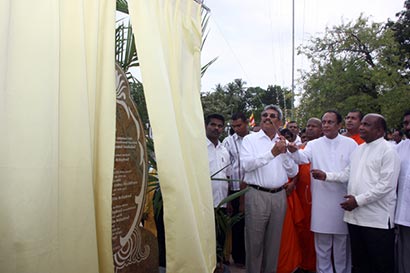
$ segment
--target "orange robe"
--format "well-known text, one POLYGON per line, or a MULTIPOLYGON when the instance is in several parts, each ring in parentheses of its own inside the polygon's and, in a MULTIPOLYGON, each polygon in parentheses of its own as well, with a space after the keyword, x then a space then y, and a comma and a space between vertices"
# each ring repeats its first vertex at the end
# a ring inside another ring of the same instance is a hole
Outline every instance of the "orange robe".
POLYGON ((302 269, 314 272, 316 271, 316 256, 314 242, 314 235, 310 228, 311 224, 311 183, 310 164, 303 164, 299 166, 299 172, 297 178, 296 188, 296 192, 299 198, 304 217, 301 222, 297 227, 299 242, 303 254, 302 259, 300 266, 302 269))
POLYGON ((278 263, 277 273, 290 273, 295 271, 299 267, 302 260, 302 252, 299 243, 297 229, 297 225, 299 225, 303 219, 303 213, 299 199, 295 190, 287 198, 287 205, 288 205, 283 225, 280 249, 278 263))
POLYGON ((354 134, 356 135, 351 135, 350 138, 351 138, 359 145, 365 142, 360 136, 359 134, 354 134))

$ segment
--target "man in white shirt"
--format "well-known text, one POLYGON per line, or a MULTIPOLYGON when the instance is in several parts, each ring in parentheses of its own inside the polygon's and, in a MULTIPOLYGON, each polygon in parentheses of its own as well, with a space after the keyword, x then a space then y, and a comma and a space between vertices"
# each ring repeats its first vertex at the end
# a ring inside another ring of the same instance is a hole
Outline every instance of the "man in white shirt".
POLYGON ((398 195, 395 219, 395 224, 396 222, 398 230, 397 243, 397 250, 398 272, 401 273, 410 273, 410 196, 410 111, 406 111, 403 117, 403 129, 407 139, 401 141, 396 147, 398 153, 401 160, 401 166, 398 184, 398 195))
MULTIPOLYGON (((224 127, 224 116, 217 114, 212 114, 207 116, 205 120, 207 143, 209 165, 212 187, 214 209, 218 206, 223 199, 227 197, 228 193, 227 171, 229 171, 230 160, 229 153, 219 140, 219 139, 224 127)), ((224 232, 217 232, 217 248, 224 248, 225 236, 224 232)), ((226 204, 222 204, 222 211, 226 212, 226 204)))
POLYGON ((312 175, 317 179, 325 180, 324 184, 337 182, 348 183, 348 193, 344 196, 345 200, 339 205, 345 210, 344 221, 348 223, 352 253, 352 268, 353 272, 376 273, 394 273, 394 214, 396 202, 396 192, 397 180, 400 168, 400 161, 396 151, 384 138, 387 127, 384 117, 378 114, 368 114, 362 119, 359 131, 361 137, 365 142, 352 153, 350 165, 340 172, 323 172, 319 170, 312 170, 312 175))
POLYGON ((286 200, 286 194, 284 190, 284 186, 288 179, 294 177, 298 171, 298 167, 286 152, 286 141, 284 137, 278 135, 278 129, 282 124, 283 115, 281 110, 278 106, 272 105, 266 106, 261 114, 261 130, 256 133, 247 135, 243 140, 241 154, 241 159, 245 173, 249 189, 245 195, 245 230, 246 252, 246 267, 247 273, 269 273, 276 272, 281 238, 282 227, 287 205, 286 200))
MULTIPOLYGON (((323 183, 313 178, 311 182, 312 204, 311 229, 314 233, 316 256, 316 262, 317 272, 326 273, 351 273, 350 256, 350 249, 349 245, 347 224, 343 220, 343 211, 339 205, 343 200, 343 196, 346 195, 347 189, 346 184, 336 183, 323 183), (333 263, 332 260, 332 252, 333 254, 333 263)), ((357 145, 355 141, 339 134, 342 122, 342 117, 337 111, 327 111, 322 118, 322 131, 324 136, 308 142, 306 146, 303 150, 298 150, 296 143, 290 143, 288 149, 292 154, 292 156, 298 164, 311 163, 311 168, 335 172, 343 170, 349 163, 350 154, 356 149, 357 145)))
MULTIPOLYGON (((242 148, 242 142, 244 137, 249 134, 248 125, 248 120, 243 113, 238 112, 233 114, 231 120, 231 127, 235 133, 232 135, 225 138, 223 143, 230 155, 231 165, 229 176, 232 180, 230 184, 229 194, 233 194, 241 190, 241 186, 244 185, 245 173, 240 157, 240 152, 242 148)), ((244 230, 245 222, 244 218, 235 223, 235 224, 232 228, 232 258, 235 264, 242 268, 245 264, 245 251, 244 230)), ((233 216, 239 213, 244 213, 244 197, 243 195, 231 201, 232 212, 233 216)))

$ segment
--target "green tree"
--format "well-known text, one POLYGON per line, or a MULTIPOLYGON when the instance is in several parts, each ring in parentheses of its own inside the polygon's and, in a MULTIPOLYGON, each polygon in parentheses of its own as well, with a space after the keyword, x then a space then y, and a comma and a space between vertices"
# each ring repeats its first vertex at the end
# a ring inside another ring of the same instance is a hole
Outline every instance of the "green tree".
POLYGON ((212 113, 218 113, 223 115, 228 120, 232 114, 236 112, 242 112, 247 113, 247 109, 248 107, 247 102, 244 98, 246 97, 246 87, 245 89, 246 82, 242 81, 242 79, 235 79, 234 81, 229 83, 224 86, 217 84, 213 92, 206 92, 201 94, 201 100, 205 116, 212 113))
POLYGON ((410 81, 410 0, 406 0, 404 3, 404 9, 396 14, 397 20, 396 22, 388 20, 387 27, 391 29, 394 33, 394 36, 399 45, 399 53, 400 57, 399 59, 400 63, 398 64, 403 67, 400 72, 405 77, 410 81))
POLYGON ((279 105, 283 110, 285 118, 289 119, 291 108, 292 110, 292 95, 290 90, 276 85, 269 85, 266 90, 260 87, 245 87, 246 82, 240 79, 235 79, 234 81, 222 86, 221 84, 217 84, 213 92, 205 92, 201 94, 201 99, 205 115, 212 113, 221 113, 227 120, 234 112, 242 112, 249 117, 253 113, 255 117, 255 121, 259 123, 260 115, 264 106, 270 104, 279 105))
POLYGON ((311 62, 311 70, 303 72, 301 80, 303 84, 304 92, 301 99, 301 103, 297 110, 298 120, 304 124, 309 117, 320 117, 327 109, 335 109, 345 114, 352 109, 359 109, 365 112, 375 112, 383 114, 387 119, 391 126, 395 126, 400 120, 399 112, 403 112, 403 98, 409 99, 408 86, 400 72, 401 68, 399 64, 399 48, 392 31, 383 24, 371 22, 366 18, 360 16, 356 21, 345 23, 331 28, 327 28, 323 36, 312 38, 308 44, 299 48, 298 53, 306 56, 311 62))

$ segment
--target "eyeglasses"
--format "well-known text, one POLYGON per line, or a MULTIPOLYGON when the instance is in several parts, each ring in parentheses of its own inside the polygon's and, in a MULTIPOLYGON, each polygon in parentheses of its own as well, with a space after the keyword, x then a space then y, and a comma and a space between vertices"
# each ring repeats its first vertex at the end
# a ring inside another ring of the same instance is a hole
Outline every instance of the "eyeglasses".
POLYGON ((273 119, 278 118, 278 115, 277 115, 273 113, 269 114, 267 113, 263 113, 262 116, 263 117, 265 118, 269 116, 269 117, 273 119))

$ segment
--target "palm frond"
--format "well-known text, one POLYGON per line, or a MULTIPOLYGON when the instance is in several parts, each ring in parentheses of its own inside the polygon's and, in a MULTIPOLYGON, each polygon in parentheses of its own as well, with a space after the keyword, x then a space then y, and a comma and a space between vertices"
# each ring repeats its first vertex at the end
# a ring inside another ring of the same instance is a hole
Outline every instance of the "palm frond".
POLYGON ((202 67, 201 68, 201 78, 204 75, 207 70, 218 58, 219 57, 216 57, 210 61, 202 67))
POLYGON ((116 61, 119 63, 123 70, 129 72, 129 68, 139 66, 139 63, 136 49, 134 36, 132 31, 132 27, 129 22, 127 26, 123 23, 118 25, 116 29, 115 52, 116 61))
POLYGON ((116 10, 120 12, 122 12, 128 14, 129 14, 128 8, 128 4, 126 0, 117 0, 116 3, 116 10))
POLYGON ((228 203, 237 198, 238 198, 244 194, 249 190, 248 186, 247 188, 241 190, 233 194, 229 195, 225 198, 218 204, 217 208, 221 208, 222 206, 223 205, 228 203))

